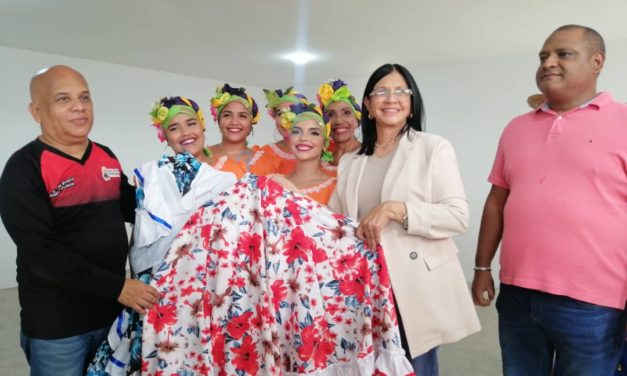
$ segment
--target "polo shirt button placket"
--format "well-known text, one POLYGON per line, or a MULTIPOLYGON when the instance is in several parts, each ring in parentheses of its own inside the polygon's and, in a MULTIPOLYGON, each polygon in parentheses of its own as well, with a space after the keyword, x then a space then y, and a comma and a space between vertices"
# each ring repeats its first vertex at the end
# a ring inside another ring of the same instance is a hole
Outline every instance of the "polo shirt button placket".
POLYGON ((553 122, 552 126, 551 127, 550 133, 554 135, 560 134, 562 129, 563 118, 562 115, 558 115, 553 122))

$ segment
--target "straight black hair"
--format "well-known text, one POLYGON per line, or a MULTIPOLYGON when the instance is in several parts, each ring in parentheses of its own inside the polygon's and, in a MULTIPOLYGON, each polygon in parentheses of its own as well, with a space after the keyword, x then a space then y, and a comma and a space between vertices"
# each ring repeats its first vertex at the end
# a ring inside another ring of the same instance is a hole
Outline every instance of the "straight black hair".
POLYGON ((403 65, 387 63, 383 65, 375 70, 371 75, 365 87, 362 103, 362 130, 363 142, 358 154, 373 155, 375 148, 375 144, 377 140, 376 125, 374 119, 370 119, 369 112, 367 107, 365 101, 373 90, 376 83, 386 76, 394 71, 398 72, 403 77, 412 93, 411 98, 410 115, 405 126, 400 130, 399 135, 409 132, 409 128, 419 131, 423 131, 424 115, 424 104, 418 87, 411 73, 403 65))

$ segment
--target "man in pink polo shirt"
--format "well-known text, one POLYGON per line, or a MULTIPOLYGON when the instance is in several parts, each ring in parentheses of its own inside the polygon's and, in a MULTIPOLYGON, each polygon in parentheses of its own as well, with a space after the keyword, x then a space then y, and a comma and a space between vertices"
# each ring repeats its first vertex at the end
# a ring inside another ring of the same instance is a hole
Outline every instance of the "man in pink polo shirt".
POLYGON ((625 306, 627 298, 627 105, 615 102, 610 94, 596 91, 596 82, 605 62, 605 47, 602 37, 592 29, 576 25, 567 25, 559 28, 548 37, 539 53, 540 63, 536 75, 537 85, 547 101, 537 109, 512 120, 502 134, 489 180, 492 187, 485 204, 477 248, 475 272, 472 288, 475 305, 488 306, 495 296, 490 264, 501 241, 500 272, 501 289, 496 304, 499 315, 499 332, 504 376, 550 375, 554 355, 556 353, 562 375, 613 375, 620 353, 625 326, 625 306))

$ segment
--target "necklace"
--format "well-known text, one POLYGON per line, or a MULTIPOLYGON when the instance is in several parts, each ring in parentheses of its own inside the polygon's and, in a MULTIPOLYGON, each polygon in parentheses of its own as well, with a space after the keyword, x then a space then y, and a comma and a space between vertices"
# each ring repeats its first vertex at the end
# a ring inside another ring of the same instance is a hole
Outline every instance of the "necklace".
POLYGON ((378 144, 375 140, 375 147, 380 148, 386 148, 392 145, 397 141, 395 139, 390 142, 386 144, 382 145, 378 144))

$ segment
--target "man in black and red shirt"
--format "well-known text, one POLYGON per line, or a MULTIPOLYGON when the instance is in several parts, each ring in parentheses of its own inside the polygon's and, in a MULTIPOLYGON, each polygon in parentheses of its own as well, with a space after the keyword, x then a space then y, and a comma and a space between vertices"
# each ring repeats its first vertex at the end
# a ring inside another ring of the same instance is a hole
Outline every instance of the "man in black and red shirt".
POLYGON ((13 154, 6 164, 0 180, 0 215, 9 234, 17 246, 17 277, 21 314, 21 344, 31 368, 31 375, 81 375, 97 346, 106 336, 110 325, 124 305, 143 313, 158 299, 158 292, 153 288, 136 280, 124 278, 128 244, 124 222, 132 222, 134 217, 134 188, 129 185, 118 160, 109 149, 87 139, 93 123, 93 107, 87 83, 79 72, 64 66, 54 66, 39 73, 32 79, 30 112, 41 127, 41 135, 13 154))

